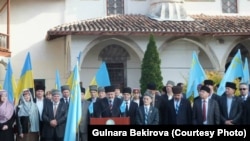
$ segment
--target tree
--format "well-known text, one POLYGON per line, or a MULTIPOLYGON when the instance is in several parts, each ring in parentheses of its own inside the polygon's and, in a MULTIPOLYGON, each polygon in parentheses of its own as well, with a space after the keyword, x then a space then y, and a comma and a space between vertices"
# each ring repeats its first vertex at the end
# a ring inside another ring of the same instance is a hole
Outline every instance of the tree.
POLYGON ((156 84, 158 90, 160 90, 163 86, 163 82, 162 84, 163 78, 161 74, 161 68, 160 70, 161 61, 159 57, 159 53, 158 53, 155 40, 153 35, 151 33, 149 40, 149 44, 148 42, 147 48, 145 52, 141 67, 141 73, 140 84, 142 95, 146 91, 147 87, 147 84, 152 82, 156 84))

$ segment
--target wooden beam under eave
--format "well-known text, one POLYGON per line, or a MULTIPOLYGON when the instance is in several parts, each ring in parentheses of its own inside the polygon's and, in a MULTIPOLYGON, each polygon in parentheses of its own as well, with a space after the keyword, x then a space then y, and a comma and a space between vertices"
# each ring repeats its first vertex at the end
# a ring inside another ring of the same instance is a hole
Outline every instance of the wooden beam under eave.
POLYGON ((4 52, 0 51, 0 56, 7 57, 11 57, 11 52, 4 52))
POLYGON ((7 39, 7 49, 10 50, 10 0, 7 0, 7 36, 8 34, 7 39))

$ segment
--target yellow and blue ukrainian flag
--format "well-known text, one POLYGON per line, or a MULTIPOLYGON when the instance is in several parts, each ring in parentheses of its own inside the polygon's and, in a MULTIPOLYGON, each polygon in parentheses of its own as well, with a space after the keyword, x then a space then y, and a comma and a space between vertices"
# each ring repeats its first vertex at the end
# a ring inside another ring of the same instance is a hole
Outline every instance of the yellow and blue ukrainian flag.
MULTIPOLYGON (((103 62, 102 63, 95 75, 90 83, 90 85, 97 85, 98 87, 103 86, 101 87, 110 86, 110 81, 109 74, 107 69, 106 64, 107 63, 103 62)), ((91 97, 90 94, 89 90, 88 88, 85 95, 85 99, 87 99, 91 97)))
POLYGON ((25 62, 26 63, 24 63, 20 78, 18 82, 17 88, 17 92, 14 97, 15 101, 15 105, 17 105, 19 98, 23 90, 23 89, 34 88, 34 83, 33 74, 31 60, 29 51, 26 57, 25 62))

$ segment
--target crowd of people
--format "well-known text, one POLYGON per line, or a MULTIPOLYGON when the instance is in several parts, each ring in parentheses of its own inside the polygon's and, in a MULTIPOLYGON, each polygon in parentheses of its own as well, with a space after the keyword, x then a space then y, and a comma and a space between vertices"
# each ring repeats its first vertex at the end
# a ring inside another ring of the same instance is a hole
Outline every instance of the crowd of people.
MULTIPOLYGON (((239 87, 240 91, 240 96, 236 96, 235 92, 237 88, 235 83, 227 81, 225 86, 226 90, 222 96, 216 95, 214 83, 212 80, 205 80, 203 84, 198 87, 199 95, 191 102, 185 95, 182 83, 176 84, 172 81, 168 81, 161 91, 157 90, 156 83, 148 83, 146 92, 142 95, 139 88, 126 87, 121 89, 118 87, 113 86, 99 87, 96 85, 89 86, 90 98, 85 99, 85 89, 81 85, 82 116, 77 137, 78 141, 88 141, 88 127, 91 117, 99 118, 106 117, 129 117, 130 121, 130 125, 242 125, 250 124, 250 107, 249 88, 247 83, 240 83, 239 87), (126 107, 124 111, 120 109, 124 102, 126 107), (92 103, 94 109, 90 113, 89 108, 92 103)), ((23 89, 19 102, 16 107, 8 101, 8 94, 6 90, 0 90, 0 139, 8 141, 63 141, 66 125, 71 92, 68 85, 63 85, 60 90, 55 89, 45 92, 45 86, 36 86, 34 97, 29 89, 23 89)))

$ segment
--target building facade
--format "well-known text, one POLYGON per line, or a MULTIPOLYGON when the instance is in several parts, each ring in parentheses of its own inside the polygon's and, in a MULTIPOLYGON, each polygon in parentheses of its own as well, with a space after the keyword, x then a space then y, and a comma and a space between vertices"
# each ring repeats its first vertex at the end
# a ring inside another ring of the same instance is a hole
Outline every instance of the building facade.
MULTIPOLYGON (((23 0, 21 1, 10 1, 10 27, 9 36, 10 38, 9 49, 11 56, 1 56, 0 61, 0 83, 3 84, 7 60, 10 58, 12 63, 14 74, 18 81, 27 52, 30 52, 33 68, 34 78, 38 80, 43 80, 47 89, 53 88, 55 81, 55 73, 58 68, 62 83, 66 83, 68 77, 75 64, 80 52, 80 76, 84 87, 88 87, 90 82, 103 60, 107 63, 112 84, 119 84, 123 86, 139 87, 142 60, 148 43, 150 34, 154 35, 160 56, 161 60, 161 68, 164 84, 170 79, 176 82, 184 82, 188 79, 188 75, 191 64, 193 50, 198 53, 200 62, 205 70, 211 70, 224 72, 225 66, 232 58, 239 48, 241 51, 243 61, 245 57, 249 58, 250 44, 249 38, 250 32, 250 13, 248 9, 249 0, 188 0, 184 1, 178 0, 23 0)), ((6 9, 3 8, 0 15, 0 33, 6 33, 7 19, 6 9)))

